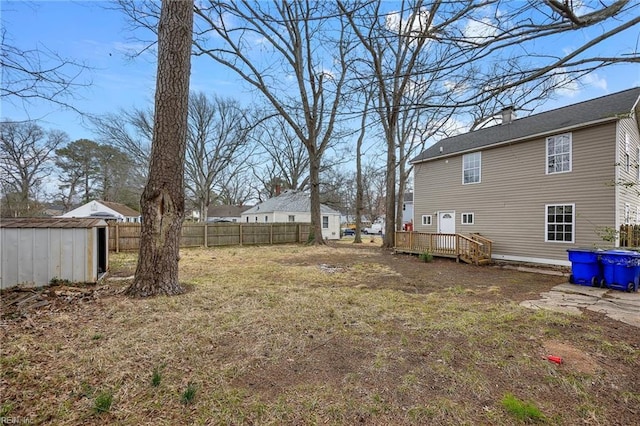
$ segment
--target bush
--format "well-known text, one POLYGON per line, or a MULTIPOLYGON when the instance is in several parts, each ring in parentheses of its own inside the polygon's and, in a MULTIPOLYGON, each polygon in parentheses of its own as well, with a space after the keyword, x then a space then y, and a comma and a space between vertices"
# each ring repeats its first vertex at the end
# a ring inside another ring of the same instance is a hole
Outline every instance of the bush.
POLYGON ((433 256, 429 251, 425 250, 424 252, 419 255, 419 259, 424 262, 428 263, 432 261, 433 260, 433 256))

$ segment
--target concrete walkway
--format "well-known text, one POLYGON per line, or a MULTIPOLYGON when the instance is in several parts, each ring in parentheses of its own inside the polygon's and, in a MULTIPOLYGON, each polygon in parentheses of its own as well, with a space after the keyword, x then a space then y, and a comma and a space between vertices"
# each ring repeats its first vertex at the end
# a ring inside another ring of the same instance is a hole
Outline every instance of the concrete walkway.
POLYGON ((611 318, 636 327, 640 328, 640 292, 630 293, 614 290, 577 285, 566 283, 554 287, 548 292, 541 293, 541 299, 524 301, 519 305, 534 309, 544 309, 576 315, 580 315, 583 308, 596 312, 600 312, 611 318))

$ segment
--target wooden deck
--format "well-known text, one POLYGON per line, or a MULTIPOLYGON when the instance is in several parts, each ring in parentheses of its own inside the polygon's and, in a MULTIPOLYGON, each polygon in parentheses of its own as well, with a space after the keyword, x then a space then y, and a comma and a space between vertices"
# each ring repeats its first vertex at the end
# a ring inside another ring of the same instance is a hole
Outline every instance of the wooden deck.
POLYGON ((434 256, 455 258, 460 261, 477 265, 486 264, 491 262, 492 241, 477 234, 472 234, 468 237, 460 234, 440 234, 416 232, 398 231, 395 234, 395 246, 394 248, 396 252, 420 254, 425 252, 429 252, 434 256))

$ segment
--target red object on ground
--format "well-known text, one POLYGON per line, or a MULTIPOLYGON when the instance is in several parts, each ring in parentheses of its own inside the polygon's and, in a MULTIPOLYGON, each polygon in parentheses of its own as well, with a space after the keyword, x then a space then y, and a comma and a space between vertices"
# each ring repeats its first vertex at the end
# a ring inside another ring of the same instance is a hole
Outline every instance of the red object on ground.
POLYGON ((563 361, 561 357, 560 356, 556 356, 550 355, 547 358, 548 360, 557 364, 561 364, 563 361))

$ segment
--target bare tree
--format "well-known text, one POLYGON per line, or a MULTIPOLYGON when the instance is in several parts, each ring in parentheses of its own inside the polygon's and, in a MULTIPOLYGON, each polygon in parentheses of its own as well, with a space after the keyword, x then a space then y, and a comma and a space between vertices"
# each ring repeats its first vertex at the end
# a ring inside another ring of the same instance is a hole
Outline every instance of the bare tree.
POLYGON ((360 13, 356 15, 357 9, 349 9, 343 2, 338 2, 341 11, 346 15, 366 54, 370 69, 371 83, 376 89, 376 107, 385 136, 386 146, 386 208, 385 235, 382 247, 394 247, 396 175, 397 155, 396 147, 399 117, 405 93, 410 89, 412 78, 421 64, 420 60, 428 39, 425 35, 426 29, 430 27, 437 7, 429 12, 422 10, 422 2, 418 1, 410 6, 405 2, 401 2, 401 11, 409 10, 407 17, 401 14, 391 23, 380 10, 381 2, 371 2, 358 9, 360 13))
POLYGON ((24 49, 17 46, 4 28, 0 32, 0 67, 1 73, 0 98, 1 102, 22 103, 27 104, 34 100, 45 100, 64 108, 69 108, 77 111, 69 102, 74 90, 91 85, 89 81, 81 81, 80 76, 88 68, 83 64, 63 57, 43 46, 37 46, 31 49, 24 49))
POLYGON ((262 187, 259 192, 267 198, 274 196, 276 187, 283 189, 289 189, 304 191, 309 189, 309 158, 308 151, 284 119, 277 115, 259 124, 253 135, 259 147, 258 155, 260 159, 254 173, 255 177, 261 182, 262 187))
POLYGON ((166 0, 162 2, 158 31, 158 67, 155 100, 154 129, 148 180, 141 199, 142 215, 142 225, 139 255, 134 281, 126 290, 127 295, 142 297, 162 294, 173 295, 185 292, 178 280, 179 240, 184 213, 184 163, 186 146, 191 48, 193 36, 193 0, 166 0))
POLYGON ((253 177, 249 169, 245 170, 242 170, 230 177, 222 187, 218 197, 219 204, 227 205, 244 206, 252 200, 255 199, 255 194, 249 183, 253 177))
POLYGON ((140 171, 140 175, 145 179, 149 164, 153 134, 153 126, 154 120, 153 111, 144 109, 132 108, 131 110, 121 109, 117 112, 107 114, 101 117, 92 117, 93 131, 98 135, 100 142, 116 147, 122 151, 127 153, 133 159, 136 169, 140 171))
POLYGON ((23 122, 1 121, 0 126, 0 182, 5 206, 4 213, 12 216, 29 215, 35 214, 33 208, 37 201, 37 193, 45 178, 51 173, 53 155, 56 149, 67 142, 68 136, 63 132, 54 130, 46 133, 40 126, 33 122, 23 122))
POLYGON ((246 166, 246 160, 251 154, 251 144, 248 136, 253 126, 247 110, 240 107, 239 103, 232 99, 215 96, 211 98, 200 92, 191 94, 189 102, 188 136, 186 154, 186 185, 188 190, 193 196, 198 206, 200 214, 200 220, 207 221, 207 209, 211 203, 214 192, 221 193, 227 182, 246 166))
POLYGON ((206 7, 203 3, 196 11, 199 37, 195 41, 196 54, 210 57, 233 71, 263 96, 273 109, 278 112, 294 132, 308 152, 311 211, 311 220, 315 244, 323 244, 320 211, 319 179, 323 156, 331 143, 337 119, 344 84, 348 70, 347 61, 351 47, 345 36, 345 24, 329 9, 330 5, 322 2, 253 2, 246 0, 225 2, 210 1, 206 7), (254 48, 258 43, 261 51, 260 56, 255 55, 254 48), (335 38, 324 37, 329 33, 334 34, 335 38))

